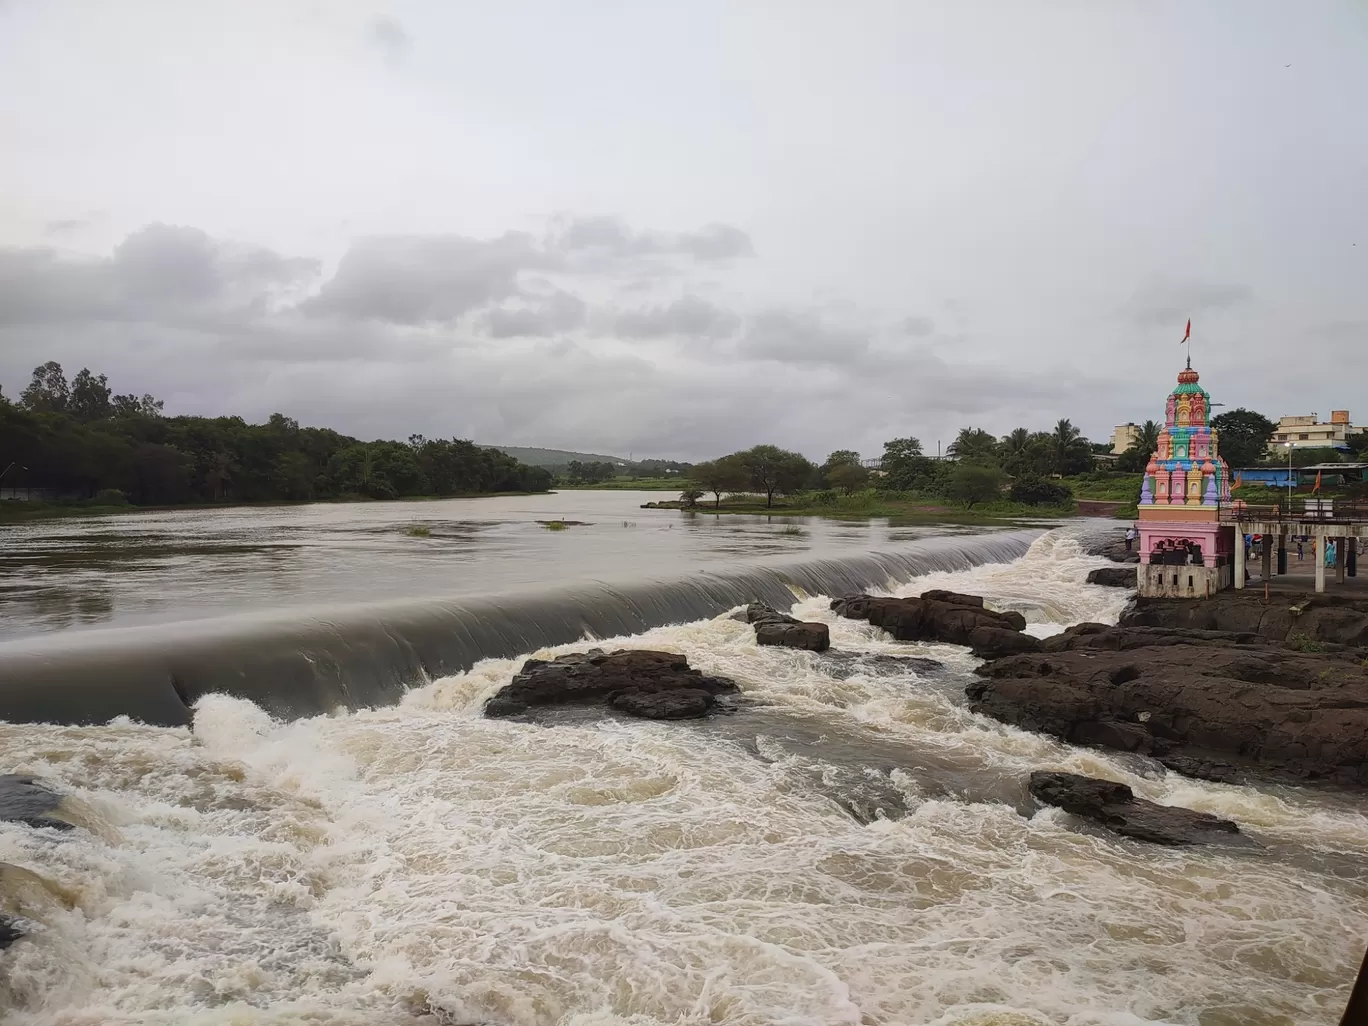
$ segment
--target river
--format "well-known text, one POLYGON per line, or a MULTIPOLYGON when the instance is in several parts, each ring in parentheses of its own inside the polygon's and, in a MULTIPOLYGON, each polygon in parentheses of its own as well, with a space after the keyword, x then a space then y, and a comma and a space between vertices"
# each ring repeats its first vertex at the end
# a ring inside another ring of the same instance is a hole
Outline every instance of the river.
POLYGON ((1036 635, 1119 615, 1127 593, 1082 583, 1099 560, 1084 553, 1077 528, 1004 532, 708 517, 638 510, 642 495, 588 491, 536 498, 178 513, 32 524, 4 529, 2 676, 8 668, 60 663, 69 647, 90 655, 63 672, 117 680, 122 661, 186 635, 233 639, 229 659, 269 622, 327 623, 331 638, 368 615, 406 638, 433 629, 421 611, 435 605, 459 624, 505 614, 526 634, 534 589, 556 585, 561 605, 618 602, 637 630, 614 639, 564 618, 565 640, 481 660, 465 671, 407 681, 395 704, 291 719, 222 693, 193 694, 190 724, 154 727, 125 718, 99 727, 0 723, 1 771, 36 773, 69 794, 61 813, 80 828, 58 834, 0 822, 0 897, 33 931, 0 956, 0 1020, 12 1025, 382 1026, 646 1026, 711 1023, 978 1026, 1282 1026, 1336 1023, 1361 954, 1368 911, 1368 819, 1357 797, 1285 787, 1237 787, 1189 780, 1123 756, 1072 748, 968 713, 962 691, 976 661, 954 646, 897 644, 867 624, 833 618, 824 595, 859 581, 903 595, 946 586, 1023 612, 1036 635), (743 687, 741 711, 702 722, 660 723, 567 715, 552 726, 482 719, 481 703, 511 679, 524 654, 580 651, 596 645, 669 648, 743 687), (1229 816, 1259 843, 1256 849, 1163 849, 1102 834, 1055 810, 1032 810, 1023 781, 1045 767, 1122 779, 1144 797, 1229 816), (794 614, 830 623, 835 656, 756 647, 750 628, 721 615, 678 614, 710 602, 717 613, 744 589, 786 589, 794 614), (875 657, 910 652, 942 663, 913 670, 875 657), (414 519, 430 523, 429 538, 404 533, 414 519), (586 522, 547 532, 543 519, 586 522))

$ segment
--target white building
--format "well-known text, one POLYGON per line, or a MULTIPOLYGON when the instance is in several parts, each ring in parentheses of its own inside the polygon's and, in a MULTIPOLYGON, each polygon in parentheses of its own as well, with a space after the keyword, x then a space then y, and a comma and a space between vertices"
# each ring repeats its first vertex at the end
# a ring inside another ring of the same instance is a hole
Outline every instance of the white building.
POLYGON ((1290 443, 1293 448, 1349 448, 1348 438, 1361 432, 1364 428, 1352 425, 1349 411, 1345 410, 1332 411, 1329 421, 1321 422, 1316 414, 1306 415, 1284 416, 1279 420, 1270 445, 1270 451, 1284 450, 1284 446, 1290 443))
POLYGON ((1110 440, 1111 450, 1114 455, 1120 455, 1138 444, 1141 433, 1141 428, 1133 422, 1115 426, 1110 440))

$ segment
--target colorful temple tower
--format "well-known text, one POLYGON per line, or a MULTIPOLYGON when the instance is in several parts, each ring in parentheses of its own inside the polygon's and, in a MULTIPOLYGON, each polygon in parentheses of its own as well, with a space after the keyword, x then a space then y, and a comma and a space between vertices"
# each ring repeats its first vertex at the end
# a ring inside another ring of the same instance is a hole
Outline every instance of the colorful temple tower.
POLYGON ((1167 398, 1164 425, 1145 472, 1138 509, 1141 562, 1139 578, 1140 594, 1156 597, 1204 597, 1231 584, 1234 529, 1220 524, 1220 506, 1230 501, 1230 471, 1220 454, 1218 434, 1210 425, 1211 401, 1189 359, 1186 367, 1178 376, 1177 385, 1167 398))

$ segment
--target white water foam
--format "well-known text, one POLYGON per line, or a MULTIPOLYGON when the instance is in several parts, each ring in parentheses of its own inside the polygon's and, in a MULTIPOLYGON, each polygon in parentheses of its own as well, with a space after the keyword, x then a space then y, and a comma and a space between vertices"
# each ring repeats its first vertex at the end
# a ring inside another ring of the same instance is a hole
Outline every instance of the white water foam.
MULTIPOLYGON (((0 726, 13 771, 39 773, 80 797, 109 830, 54 833, 0 823, 0 859, 43 878, 6 891, 10 912, 32 917, 35 932, 0 956, 0 1012, 15 1026, 476 1023, 599 1026, 714 1023, 1136 1026, 1165 1023, 1216 1026, 1335 1023, 1362 950, 1368 891, 1354 858, 1368 847, 1368 819, 1350 802, 1296 789, 1237 788, 1164 776, 1105 753, 1073 749, 968 713, 961 692, 973 660, 960 648, 897 644, 869 625, 835 618, 821 596, 797 602, 795 614, 829 622, 836 650, 939 658, 946 672, 892 676, 857 670, 837 681, 822 656, 756 646, 751 629, 724 617, 610 641, 612 645, 680 650, 705 671, 733 676, 762 710, 756 756, 737 743, 738 725, 604 721, 547 727, 481 718, 480 704, 508 681, 522 660, 491 661, 412 693, 400 707, 279 724, 245 701, 212 695, 198 703, 193 730, 0 726), (1065 768, 1126 781, 1142 796, 1231 816, 1264 845, 1260 851, 1168 850, 1100 835, 1051 810, 1029 819, 991 793, 1011 793, 1033 768, 1065 768), (896 751, 906 759, 890 775, 908 810, 904 817, 857 824, 821 788, 842 778, 821 747, 784 744, 782 724, 821 725, 846 753, 896 751)), ((1080 583, 1097 561, 1060 530, 1044 536, 1016 563, 927 576, 898 589, 955 588, 1026 613, 1033 634, 1118 615, 1126 594, 1080 583)))

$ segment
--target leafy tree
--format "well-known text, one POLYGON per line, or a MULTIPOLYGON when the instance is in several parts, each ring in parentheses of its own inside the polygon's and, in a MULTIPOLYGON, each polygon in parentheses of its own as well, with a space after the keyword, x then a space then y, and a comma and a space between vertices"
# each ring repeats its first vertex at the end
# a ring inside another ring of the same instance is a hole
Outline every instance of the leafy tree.
POLYGON ((164 403, 147 394, 140 397, 130 394, 114 395, 110 401, 112 416, 121 417, 157 417, 162 415, 164 403))
POLYGON ((1239 407, 1212 418, 1211 425, 1217 434, 1218 452, 1232 468, 1260 465, 1268 460, 1268 444, 1276 431, 1276 424, 1261 414, 1239 407))
POLYGON ((949 473, 946 484, 946 496, 952 500, 964 503, 968 509, 978 502, 992 501, 1000 497, 1006 479, 1004 474, 999 468, 970 463, 959 463, 949 473))
POLYGON ((766 495, 766 508, 772 507, 774 494, 791 494, 801 488, 813 469, 811 463, 799 454, 770 445, 759 445, 734 455, 749 474, 750 485, 766 495))
POLYGON ((999 464, 999 444, 997 438, 983 429, 966 427, 961 429, 947 451, 961 462, 995 466, 999 464))
POLYGON ((935 478, 935 462, 924 455, 921 443, 917 438, 909 436, 890 440, 885 443, 881 466, 884 473, 882 485, 896 491, 910 491, 923 487, 935 478))
POLYGON ((870 476, 869 471, 861 464, 839 463, 826 471, 825 477, 830 486, 839 490, 848 495, 867 487, 870 476))
POLYGON ((1078 429, 1067 419, 1060 419, 1048 439, 1047 448, 1051 473, 1061 476, 1069 476, 1089 470, 1092 464, 1092 454, 1089 444, 1078 429))
POLYGON ((1048 436, 1040 432, 1032 432, 1024 427, 1019 427, 1003 437, 998 445, 1000 463, 1005 471, 1013 476, 1038 475, 1049 472, 1048 436))
POLYGON ((852 450, 836 450, 829 455, 823 464, 824 468, 829 469, 838 465, 862 466, 863 462, 859 453, 852 450))
POLYGON ((21 403, 29 410, 38 413, 58 413, 66 411, 70 397, 70 390, 61 365, 54 361, 49 361, 34 369, 30 384, 21 394, 21 403))
POLYGON ((736 456, 732 455, 693 465, 689 476, 700 488, 715 495, 715 506, 720 509, 720 500, 724 492, 733 492, 746 487, 749 482, 749 473, 736 456))
POLYGON ((1058 505, 1068 502, 1072 499, 1072 492, 1067 486, 1035 475, 1023 475, 1013 482, 1009 496, 1014 501, 1030 505, 1058 505))
POLYGON ((698 500, 705 494, 704 490, 694 485, 690 485, 681 492, 680 498, 685 508, 694 508, 697 504, 698 500))
POLYGON ((112 415, 111 390, 104 374, 95 377, 88 368, 83 368, 71 382, 67 411, 78 420, 87 421, 105 420, 112 415))
POLYGON ((1340 451, 1332 447, 1294 447, 1292 451, 1292 458, 1294 466, 1301 467, 1324 463, 1333 463, 1342 462, 1343 456, 1340 451))

